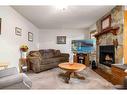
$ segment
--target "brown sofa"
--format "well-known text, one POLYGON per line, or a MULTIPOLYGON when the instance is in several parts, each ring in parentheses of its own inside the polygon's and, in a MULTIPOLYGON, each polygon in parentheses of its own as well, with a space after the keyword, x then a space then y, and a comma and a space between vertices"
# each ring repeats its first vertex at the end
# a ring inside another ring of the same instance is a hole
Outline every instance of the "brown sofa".
POLYGON ((29 55, 28 56, 28 60, 31 65, 31 69, 35 72, 37 73, 42 71, 57 67, 59 63, 66 62, 70 61, 69 60, 69 54, 63 53, 60 52, 60 50, 48 49, 44 50, 34 51, 30 51, 29 55))

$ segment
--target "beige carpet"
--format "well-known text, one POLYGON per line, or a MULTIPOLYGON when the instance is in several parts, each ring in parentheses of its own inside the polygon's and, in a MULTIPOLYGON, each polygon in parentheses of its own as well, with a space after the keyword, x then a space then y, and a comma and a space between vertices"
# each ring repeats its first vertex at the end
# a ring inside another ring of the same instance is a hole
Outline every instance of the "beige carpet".
POLYGON ((63 78, 58 75, 61 73, 66 71, 64 71, 58 68, 54 68, 56 69, 53 69, 39 73, 38 74, 32 73, 27 74, 32 81, 32 89, 113 89, 113 85, 109 82, 107 81, 96 73, 89 68, 86 69, 80 72, 81 75, 85 76, 86 79, 85 80, 81 80, 73 78, 70 79, 70 83, 68 84, 65 83, 63 78))

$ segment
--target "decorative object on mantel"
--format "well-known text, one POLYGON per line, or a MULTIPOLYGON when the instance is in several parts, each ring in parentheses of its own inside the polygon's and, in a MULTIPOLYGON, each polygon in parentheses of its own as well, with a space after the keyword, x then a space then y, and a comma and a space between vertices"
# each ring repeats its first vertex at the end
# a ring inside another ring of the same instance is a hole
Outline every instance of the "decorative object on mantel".
POLYGON ((113 39, 113 44, 117 50, 118 44, 118 40, 117 39, 113 39))
POLYGON ((22 45, 20 46, 21 58, 26 59, 28 49, 29 49, 27 45, 22 45))
MULTIPOLYGON (((115 39, 113 39, 113 43, 116 49, 117 49, 118 45, 118 41, 117 36, 118 30, 114 31, 112 31, 112 33, 115 37, 115 39)), ((116 25, 112 28, 117 29, 118 29, 120 28, 116 25)))
POLYGON ((22 29, 18 27, 15 27, 15 34, 19 36, 23 35, 22 34, 22 29))
POLYGON ((34 42, 33 41, 33 33, 29 32, 28 33, 28 41, 34 42))
POLYGON ((2 21, 0 17, 0 35, 1 33, 1 21, 2 21))
POLYGON ((117 50, 118 44, 117 33, 113 33, 114 37, 113 42, 113 44, 117 50))
POLYGON ((57 44, 66 44, 66 36, 57 36, 57 44))
POLYGON ((102 31, 111 27, 111 14, 109 14, 109 15, 102 19, 101 22, 101 31, 102 31))
POLYGON ((99 45, 100 44, 99 40, 96 40, 96 44, 99 45))

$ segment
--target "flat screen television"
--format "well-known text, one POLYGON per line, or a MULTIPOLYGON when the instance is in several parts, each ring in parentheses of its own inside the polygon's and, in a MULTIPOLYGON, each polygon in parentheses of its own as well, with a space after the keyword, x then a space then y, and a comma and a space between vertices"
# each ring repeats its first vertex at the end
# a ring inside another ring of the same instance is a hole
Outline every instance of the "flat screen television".
POLYGON ((71 42, 72 46, 72 52, 85 53, 90 53, 94 51, 95 51, 96 45, 96 40, 94 39, 87 39, 85 40, 72 40, 72 44, 71 42))

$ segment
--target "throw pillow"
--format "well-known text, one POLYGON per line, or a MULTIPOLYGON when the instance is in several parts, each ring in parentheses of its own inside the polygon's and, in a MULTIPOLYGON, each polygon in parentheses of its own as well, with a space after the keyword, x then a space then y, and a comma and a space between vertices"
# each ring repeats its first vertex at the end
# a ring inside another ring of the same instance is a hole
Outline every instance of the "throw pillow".
POLYGON ((33 52, 30 54, 32 57, 40 57, 41 56, 39 52, 37 51, 33 52))
POLYGON ((55 52, 55 56, 60 56, 61 55, 60 50, 56 50, 55 52))

